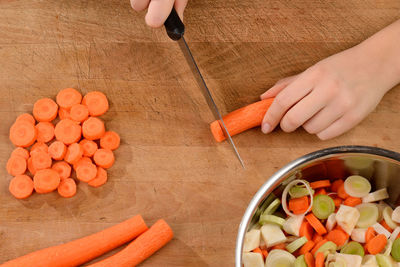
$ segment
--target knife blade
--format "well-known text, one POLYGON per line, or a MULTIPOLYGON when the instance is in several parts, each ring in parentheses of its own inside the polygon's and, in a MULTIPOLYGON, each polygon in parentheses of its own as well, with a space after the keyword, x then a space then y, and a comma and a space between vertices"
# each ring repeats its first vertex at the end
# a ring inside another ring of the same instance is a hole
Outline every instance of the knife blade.
POLYGON ((193 56, 189 47, 184 37, 185 27, 183 23, 176 12, 177 11, 173 8, 170 14, 164 24, 166 30, 168 35, 172 40, 177 41, 184 56, 190 68, 201 91, 210 109, 213 113, 216 119, 220 121, 222 125, 222 129, 242 167, 245 168, 244 162, 241 157, 236 146, 233 141, 227 129, 220 112, 217 106, 209 89, 208 88, 204 79, 193 56))

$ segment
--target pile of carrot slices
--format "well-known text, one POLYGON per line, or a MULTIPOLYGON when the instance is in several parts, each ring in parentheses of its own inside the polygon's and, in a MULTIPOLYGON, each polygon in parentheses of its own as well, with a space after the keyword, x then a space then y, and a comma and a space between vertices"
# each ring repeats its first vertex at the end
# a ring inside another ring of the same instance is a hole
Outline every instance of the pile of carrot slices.
POLYGON ((34 103, 32 115, 28 113, 20 114, 10 129, 9 138, 16 147, 13 151, 7 163, 7 172, 14 177, 10 180, 9 189, 10 193, 18 199, 28 198, 34 191, 41 194, 57 190, 60 196, 68 198, 76 195, 77 185, 77 180, 84 182, 93 187, 100 187, 107 182, 107 169, 113 166, 115 159, 113 151, 120 146, 120 136, 115 131, 106 131, 104 123, 99 117, 108 111, 109 105, 107 98, 102 92, 96 91, 89 92, 84 96, 74 88, 66 88, 58 92, 55 100, 48 98, 39 99, 34 103))

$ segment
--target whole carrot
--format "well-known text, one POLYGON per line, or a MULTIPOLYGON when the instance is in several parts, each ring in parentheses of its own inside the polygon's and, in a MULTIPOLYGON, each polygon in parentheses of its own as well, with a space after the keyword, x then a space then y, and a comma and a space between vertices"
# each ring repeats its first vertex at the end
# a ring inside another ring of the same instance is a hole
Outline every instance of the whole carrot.
POLYGON ((137 216, 99 232, 70 242, 63 244, 43 249, 9 261, 0 265, 2 267, 19 267, 23 266, 38 267, 61 267, 78 266, 99 256, 133 239, 144 232, 148 229, 143 219, 139 214, 137 216))
MULTIPOLYGON (((254 103, 236 110, 230 113, 223 117, 223 120, 228 131, 231 136, 233 136, 247 130, 261 125, 264 116, 275 98, 268 98, 254 103)), ((221 142, 227 138, 224 134, 222 125, 219 120, 218 120, 211 123, 210 126, 211 131, 214 137, 217 142, 221 142)))

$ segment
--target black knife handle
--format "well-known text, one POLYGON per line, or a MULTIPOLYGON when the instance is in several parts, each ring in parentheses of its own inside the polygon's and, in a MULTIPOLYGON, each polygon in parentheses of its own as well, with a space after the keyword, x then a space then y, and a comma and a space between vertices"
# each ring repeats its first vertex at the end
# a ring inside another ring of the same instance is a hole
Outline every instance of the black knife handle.
POLYGON ((185 30, 185 27, 183 23, 177 13, 174 7, 172 10, 170 14, 166 20, 164 24, 167 33, 170 38, 175 41, 179 40, 183 35, 185 30))

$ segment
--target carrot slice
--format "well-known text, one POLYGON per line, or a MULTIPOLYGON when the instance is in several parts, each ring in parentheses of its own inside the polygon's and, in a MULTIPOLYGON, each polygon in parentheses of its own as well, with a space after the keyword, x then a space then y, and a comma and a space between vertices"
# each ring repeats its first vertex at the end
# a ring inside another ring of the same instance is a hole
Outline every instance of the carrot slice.
POLYGON ((65 109, 60 107, 59 110, 59 116, 61 120, 67 119, 71 119, 69 110, 65 109))
POLYGON ((34 186, 32 180, 29 176, 25 175, 17 175, 10 181, 9 188, 10 193, 16 198, 19 199, 23 199, 27 198, 32 194, 34 186))
POLYGON ((82 122, 88 118, 89 114, 89 112, 87 106, 80 104, 76 104, 72 106, 69 113, 71 119, 78 122, 82 122))
POLYGON ((76 184, 73 178, 67 178, 63 180, 62 179, 57 189, 60 196, 67 198, 73 197, 76 193, 76 184))
POLYGON ((32 163, 36 171, 46 169, 51 167, 52 163, 52 160, 49 154, 44 152, 40 152, 35 152, 32 156, 32 163))
POLYGON ((100 140, 100 146, 107 149, 114 150, 118 148, 120 144, 120 138, 118 134, 116 132, 112 131, 107 131, 103 136, 100 140))
POLYGON ((315 267, 315 263, 313 254, 309 252, 305 254, 305 260, 308 267, 315 267))
POLYGON ((286 244, 284 243, 280 243, 282 244, 278 244, 276 245, 271 247, 271 250, 275 249, 279 249, 286 250, 286 244))
POLYGON ((343 184, 339 186, 337 193, 340 198, 345 199, 349 197, 349 196, 345 191, 344 186, 344 182, 343 184))
POLYGON ((84 137, 88 140, 94 140, 99 139, 104 136, 105 132, 105 127, 103 121, 98 118, 94 117, 91 117, 82 123, 82 133, 84 137))
POLYGON ((320 181, 311 182, 310 185, 311 188, 314 189, 329 187, 331 186, 330 180, 318 180, 320 181))
POLYGON ((32 175, 35 175, 36 174, 36 170, 33 165, 32 161, 32 157, 28 158, 27 162, 27 166, 29 171, 32 175))
POLYGON ((265 249, 261 249, 261 250, 264 260, 268 257, 268 251, 265 249))
POLYGON ((317 233, 314 233, 312 240, 315 244, 316 244, 322 240, 323 238, 322 236, 317 233))
POLYGON ((67 147, 66 146, 63 142, 59 141, 55 141, 49 146, 48 151, 49 155, 55 160, 61 160, 64 158, 67 151, 67 147))
POLYGON ((324 244, 329 241, 325 240, 327 239, 323 239, 321 240, 317 243, 315 245, 311 251, 312 254, 315 255, 316 251, 324 244))
POLYGON ((82 97, 81 93, 75 89, 71 88, 68 88, 60 90, 56 97, 56 101, 61 108, 69 110, 73 105, 81 103, 82 97))
POLYGON ((392 231, 393 233, 393 229, 387 224, 385 220, 381 220, 380 224, 387 230, 391 233, 392 231))
POLYGON ((67 162, 63 161, 58 161, 60 162, 57 162, 52 165, 52 169, 58 172, 59 175, 61 180, 63 180, 69 178, 71 174, 71 167, 67 162))
POLYGON ((16 122, 18 122, 25 121, 30 123, 34 125, 36 122, 34 118, 31 114, 27 113, 24 113, 20 115, 16 118, 16 122))
POLYGON ((19 121, 21 122, 16 122, 12 125, 10 129, 9 138, 11 141, 15 146, 24 147, 28 147, 32 145, 35 141, 37 137, 37 131, 33 124, 30 123, 25 121, 19 121))
POLYGON ((78 179, 84 182, 88 182, 96 178, 97 172, 97 168, 95 164, 91 163, 80 163, 76 170, 76 175, 78 179))
POLYGON ((48 122, 40 122, 35 126, 37 130, 37 141, 45 143, 51 141, 54 137, 54 126, 52 123, 48 122))
POLYGON ((36 120, 40 122, 49 122, 53 120, 57 117, 58 111, 58 106, 52 99, 48 98, 44 98, 36 101, 33 107, 33 115, 36 120))
POLYGON ((338 197, 334 197, 333 199, 335 206, 335 207, 339 207, 342 203, 342 199, 338 197))
POLYGON ((87 157, 92 157, 96 151, 97 151, 98 147, 97 143, 93 141, 85 139, 84 139, 79 142, 83 149, 83 155, 87 157))
POLYGON ((376 235, 375 231, 373 227, 368 227, 367 229, 365 238, 366 242, 367 243, 376 236, 376 235))
POLYGON ((8 173, 14 176, 24 174, 27 168, 27 163, 26 159, 20 156, 11 156, 7 162, 6 168, 8 173))
POLYGON ((309 207, 309 203, 307 195, 302 197, 298 198, 293 198, 289 200, 289 210, 290 210, 295 214, 301 214, 306 212, 309 207))
POLYGON ((300 248, 299 253, 302 255, 306 254, 308 252, 314 247, 315 243, 314 241, 310 240, 309 240, 300 248))
POLYGON ((99 116, 107 112, 109 105, 107 98, 102 92, 97 91, 93 91, 88 93, 83 97, 82 104, 87 106, 89 111, 90 116, 99 116))
POLYGON ((41 152, 48 153, 48 148, 47 144, 39 142, 37 142, 31 147, 30 154, 31 156, 37 152, 41 152))
POLYGON ((57 171, 56 171, 52 169, 44 169, 42 170, 38 170, 34 176, 33 180, 34 184, 35 191, 39 193, 48 193, 53 191, 56 190, 60 182, 60 177, 57 171))
POLYGON ((20 156, 26 159, 26 160, 28 159, 30 155, 29 156, 29 151, 27 149, 20 147, 16 147, 18 148, 15 148, 11 154, 11 157, 16 156, 20 156))
POLYGON ((71 164, 74 164, 79 161, 78 160, 82 158, 83 152, 83 150, 81 146, 77 143, 74 143, 68 146, 66 154, 64 158, 65 161, 71 164))
POLYGON ((367 242, 367 246, 366 247, 369 253, 373 255, 375 255, 381 252, 385 247, 387 243, 387 239, 385 235, 381 234, 379 234, 367 242))
POLYGON ((315 267, 323 267, 324 265, 324 261, 325 257, 323 252, 318 252, 316 256, 315 263, 315 267))
POLYGON ((325 189, 323 188, 321 188, 317 190, 316 191, 314 195, 314 196, 321 195, 327 195, 327 193, 325 189))
POLYGON ((318 234, 322 235, 327 233, 327 231, 326 229, 320 221, 316 218, 314 214, 311 213, 305 216, 306 219, 315 230, 318 234))
POLYGON ((333 181, 331 185, 331 191, 333 192, 337 192, 339 188, 344 182, 343 180, 339 179, 334 181, 333 181))
POLYGON ((334 242, 337 246, 341 246, 345 244, 345 243, 348 239, 348 235, 344 232, 341 230, 337 229, 333 229, 333 230, 329 232, 326 236, 326 238, 329 242, 330 241, 334 242))
POLYGON ((88 182, 88 186, 89 185, 93 187, 99 187, 103 185, 107 182, 108 177, 107 175, 107 171, 104 169, 100 167, 97 167, 97 172, 96 177, 88 182))
POLYGON ((304 220, 301 225, 300 230, 299 232, 300 236, 304 236, 308 239, 306 240, 312 240, 314 231, 311 225, 305 220, 304 220))
POLYGON ((103 168, 109 168, 113 165, 115 160, 114 155, 112 151, 107 149, 98 149, 95 153, 93 158, 96 164, 97 165, 103 168))
POLYGON ((253 250, 251 251, 254 253, 258 253, 263 256, 262 250, 258 247, 253 250))
POLYGON ((346 198, 343 203, 345 205, 349 206, 354 207, 362 203, 362 202, 361 198, 353 197, 349 196, 351 197, 346 198))
POLYGON ((83 157, 79 159, 76 163, 73 164, 73 168, 76 172, 76 170, 81 164, 93 163, 91 159, 88 157, 84 157, 83 155, 83 157))
POLYGON ((62 141, 64 144, 69 145, 78 142, 81 137, 81 126, 69 119, 63 119, 65 120, 61 120, 56 124, 55 129, 55 136, 57 140, 62 141))

